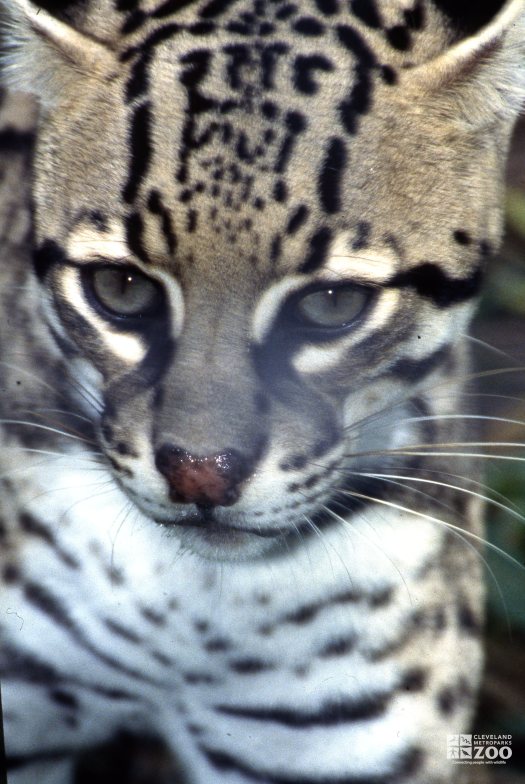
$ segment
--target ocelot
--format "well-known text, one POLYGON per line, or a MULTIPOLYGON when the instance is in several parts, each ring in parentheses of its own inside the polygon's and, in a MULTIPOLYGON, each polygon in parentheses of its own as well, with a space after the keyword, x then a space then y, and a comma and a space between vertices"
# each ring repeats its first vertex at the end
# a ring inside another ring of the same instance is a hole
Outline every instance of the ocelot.
POLYGON ((485 263, 500 241, 502 175, 511 128, 525 93, 525 3, 521 0, 472 3, 430 0, 3 0, 5 83, 38 98, 34 155, 31 113, 22 121, 20 97, 6 98, 2 107, 0 401, 2 697, 10 784, 75 782, 83 753, 123 733, 162 739, 174 759, 173 781, 199 784, 440 784, 462 780, 466 769, 447 759, 446 735, 468 731, 480 678, 483 607, 482 517, 475 490, 478 461, 465 457, 470 417, 464 393, 469 376, 468 327, 485 263))

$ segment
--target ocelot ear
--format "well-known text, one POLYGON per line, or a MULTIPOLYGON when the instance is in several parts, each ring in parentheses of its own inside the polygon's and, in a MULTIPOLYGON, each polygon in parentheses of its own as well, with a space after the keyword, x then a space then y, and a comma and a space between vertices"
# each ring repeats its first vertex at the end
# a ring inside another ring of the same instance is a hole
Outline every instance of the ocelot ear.
POLYGON ((525 100, 525 0, 434 0, 444 14, 450 29, 454 32, 451 46, 439 56, 405 73, 406 82, 415 88, 419 96, 427 96, 431 103, 440 107, 444 113, 464 127, 482 128, 495 120, 509 122, 517 115, 525 100))
POLYGON ((115 67, 115 58, 109 48, 87 35, 80 32, 51 14, 35 2, 28 0, 2 0, 3 46, 5 51, 2 58, 7 84, 14 88, 37 95, 44 106, 54 105, 61 97, 67 97, 72 88, 79 89, 79 82, 86 78, 109 78, 115 67))

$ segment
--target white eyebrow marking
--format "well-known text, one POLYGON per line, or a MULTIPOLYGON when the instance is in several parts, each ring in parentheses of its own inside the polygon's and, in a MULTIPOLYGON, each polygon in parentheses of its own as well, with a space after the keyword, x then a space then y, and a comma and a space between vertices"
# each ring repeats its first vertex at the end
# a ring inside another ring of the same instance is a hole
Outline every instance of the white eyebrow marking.
POLYGON ((399 260, 391 249, 382 247, 380 251, 372 252, 367 256, 360 253, 355 254, 350 251, 348 241, 342 236, 334 242, 330 252, 328 261, 320 273, 335 275, 351 281, 368 283, 380 285, 388 280, 398 270, 399 260))
POLYGON ((117 262, 126 262, 131 255, 121 227, 116 221, 109 230, 102 232, 91 225, 79 224, 70 234, 65 245, 67 257, 79 262, 88 262, 95 259, 99 260, 102 258, 117 262))

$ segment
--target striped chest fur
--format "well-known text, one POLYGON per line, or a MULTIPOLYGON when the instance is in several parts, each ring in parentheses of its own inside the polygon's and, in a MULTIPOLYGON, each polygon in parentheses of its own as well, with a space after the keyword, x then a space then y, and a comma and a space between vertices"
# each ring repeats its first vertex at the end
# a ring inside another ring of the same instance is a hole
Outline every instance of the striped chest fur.
POLYGON ((462 11, 445 1, 236 0, 33 3, 5 0, 7 73, 12 85, 38 95, 40 105, 31 197, 25 190, 31 143, 9 100, 2 111, 11 134, 1 195, 3 251, 0 270, 2 394, 2 691, 11 782, 74 783, 78 754, 124 730, 162 737, 181 768, 172 780, 202 784, 394 784, 437 784, 459 780, 445 753, 446 732, 463 732, 469 725, 481 667, 482 583, 477 544, 482 533, 473 468, 457 447, 469 437, 463 393, 469 367, 466 334, 485 259, 499 244, 501 175, 510 131, 522 97, 523 1, 485 3, 482 10, 462 11))

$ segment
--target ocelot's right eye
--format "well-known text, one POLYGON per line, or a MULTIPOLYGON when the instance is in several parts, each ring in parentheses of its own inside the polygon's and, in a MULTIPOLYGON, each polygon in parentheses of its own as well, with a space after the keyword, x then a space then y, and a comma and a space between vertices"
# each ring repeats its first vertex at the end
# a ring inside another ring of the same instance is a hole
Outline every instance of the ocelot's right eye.
POLYGON ((160 285, 134 268, 126 266, 113 266, 108 265, 88 267, 83 273, 83 280, 90 298, 95 300, 96 305, 110 318, 131 319, 139 319, 162 313, 164 306, 164 295, 160 285))

